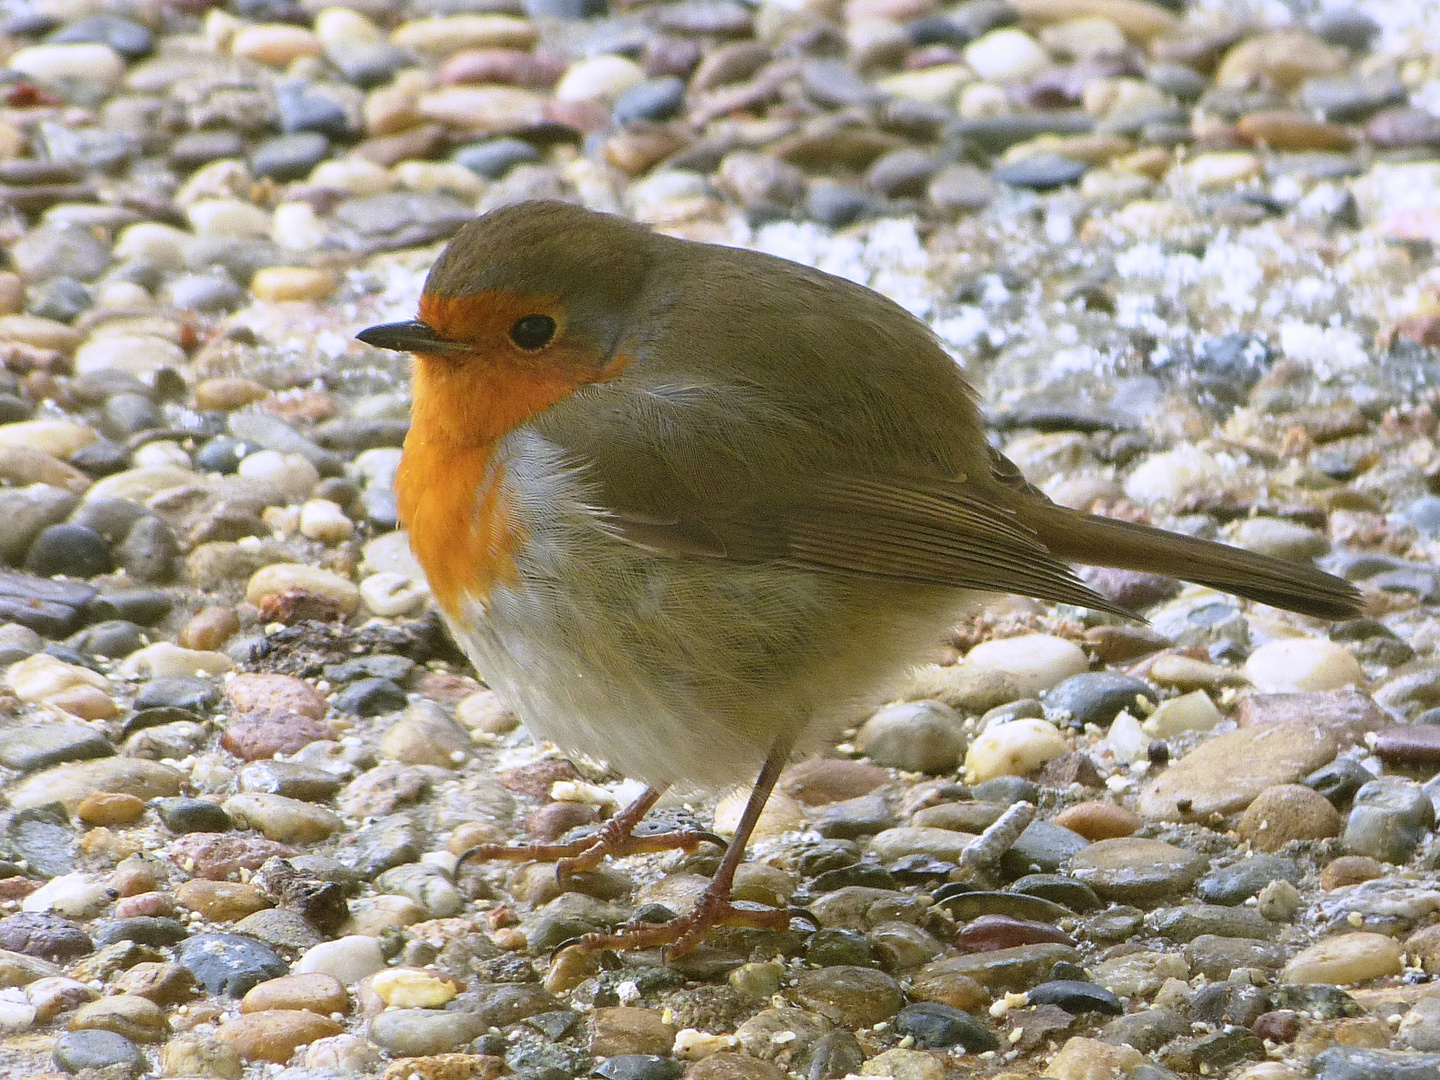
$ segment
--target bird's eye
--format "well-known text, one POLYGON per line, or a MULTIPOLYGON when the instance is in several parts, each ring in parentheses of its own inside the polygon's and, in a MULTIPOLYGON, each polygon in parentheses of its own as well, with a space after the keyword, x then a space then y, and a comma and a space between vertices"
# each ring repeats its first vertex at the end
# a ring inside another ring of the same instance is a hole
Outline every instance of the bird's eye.
POLYGON ((532 351, 542 348, 551 341, 556 329, 556 323, 551 317, 544 315, 528 315, 516 321, 510 330, 509 335, 514 344, 523 350, 532 351))

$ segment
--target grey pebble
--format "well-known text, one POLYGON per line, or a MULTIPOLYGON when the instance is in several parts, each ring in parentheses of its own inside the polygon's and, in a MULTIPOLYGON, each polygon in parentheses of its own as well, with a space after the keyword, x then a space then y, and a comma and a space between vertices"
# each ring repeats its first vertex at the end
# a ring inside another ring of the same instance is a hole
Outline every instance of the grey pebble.
POLYGON ((211 994, 239 998, 259 983, 287 973, 289 966, 271 946, 253 938, 236 933, 210 933, 192 936, 178 946, 176 960, 191 972, 199 983, 211 994))
POLYGON ((62 1032, 55 1040, 52 1055, 56 1065, 64 1071, 73 1074, 93 1070, 105 1070, 108 1076, 115 1069, 120 1076, 135 1077, 148 1070, 149 1064, 145 1054, 134 1042, 119 1033, 100 1029, 62 1032))
POLYGON ((1420 785, 1399 777, 1385 777, 1369 781, 1357 792, 1341 838, 1346 853, 1370 856, 1387 862, 1400 864, 1406 862, 1435 822, 1435 812, 1430 800, 1420 785))
POLYGON ((115 754, 114 747, 101 731, 82 723, 66 721, 57 721, 38 725, 22 725, 9 728, 0 733, 0 764, 24 772, 38 770, 69 761, 90 760, 115 754))

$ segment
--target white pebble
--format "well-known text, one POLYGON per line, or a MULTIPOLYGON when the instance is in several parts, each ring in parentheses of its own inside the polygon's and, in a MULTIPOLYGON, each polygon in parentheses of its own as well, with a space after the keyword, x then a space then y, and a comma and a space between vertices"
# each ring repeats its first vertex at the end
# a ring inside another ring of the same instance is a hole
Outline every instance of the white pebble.
POLYGON ((554 94, 555 100, 568 102, 588 100, 614 101, 624 91, 644 80, 644 70, 636 63, 624 57, 612 54, 604 54, 576 62, 570 67, 555 88, 554 94))
POLYGON ((125 67, 121 56, 108 45, 97 43, 61 43, 39 45, 19 50, 10 57, 6 66, 15 71, 45 83, 79 82, 93 84, 109 89, 117 85, 124 75, 125 67))
POLYGON ((1139 760, 1145 756, 1150 740, 1142 729, 1140 722, 1127 711, 1122 710, 1115 718, 1108 731, 1106 739, 1116 760, 1127 764, 1139 760))
POLYGON ((132 457, 132 461, 137 467, 170 466, 186 469, 192 468, 192 461, 189 455, 178 443, 168 440, 159 440, 145 444, 136 450, 132 457))
POLYGON ((684 1061, 698 1061, 722 1051, 730 1050, 738 1046, 738 1038, 733 1035, 718 1035, 706 1033, 694 1028, 685 1028, 677 1032, 671 1051, 675 1057, 684 1061))
POLYGON ((1031 77, 1053 66, 1050 57, 1035 39, 1020 29, 1004 28, 987 33, 965 47, 963 55, 967 63, 981 78, 1006 81, 1031 77))
POLYGON ((75 370, 79 375, 110 369, 126 372, 148 383, 160 369, 182 370, 189 361, 183 349, 168 339, 155 334, 119 334, 114 336, 93 338, 80 347, 75 356, 75 370))
POLYGON ((358 158, 324 160, 313 169, 308 182, 318 187, 331 188, 357 196, 377 195, 392 190, 396 183, 389 170, 379 164, 358 158))
POLYGON ((194 240, 192 235, 176 227, 156 222, 141 222, 126 227, 120 233, 113 250, 116 260, 121 262, 136 261, 148 262, 165 271, 178 271, 184 268, 186 247, 194 240))
POLYGON ((1244 665, 1244 673, 1258 690, 1265 692, 1306 691, 1325 691, 1364 683, 1364 675, 1359 663, 1351 653, 1339 645, 1327 640, 1315 638, 1296 638, 1271 642, 1255 650, 1244 665))
POLYGON ((137 502, 144 502, 163 491, 194 485, 203 486, 204 478, 193 471, 172 466, 155 466, 129 469, 104 478, 94 483, 84 494, 87 501, 105 498, 122 498, 137 502))
POLYGON ((1131 498, 1144 503, 1177 499, 1187 492, 1219 478, 1226 472, 1213 456, 1195 447, 1186 445, 1167 452, 1153 454, 1140 463, 1124 484, 1125 493, 1131 498))
POLYGON ((22 1033, 34 1026, 37 1016, 37 1009, 28 1001, 25 991, 18 987, 0 989, 0 1035, 13 1035, 22 1033))
POLYGON ((299 530, 305 537, 324 543, 338 543, 354 535, 355 527, 339 505, 329 500, 312 498, 301 506, 299 516, 299 530))
POLYGON ((22 910, 28 912, 53 912, 69 918, 88 919, 97 915, 109 905, 113 899, 107 886, 77 872, 54 878, 22 900, 22 910))
POLYGON ((408 533, 402 529, 382 535, 364 545, 363 552, 363 568, 372 573, 396 573, 418 582, 424 582, 424 574, 410 547, 408 533))
POLYGON ((291 970, 297 974, 317 972, 331 975, 348 985, 352 985, 386 967, 386 961, 375 938, 361 935, 353 935, 315 945, 303 954, 291 970))
POLYGON ((1145 733, 1155 738, 1167 738, 1191 731, 1207 731, 1213 729, 1222 719, 1221 714, 1205 691, 1196 690, 1179 697, 1163 701, 1141 726, 1145 733))
POLYGON ((320 247, 326 236, 325 227, 311 205, 303 202, 283 202, 276 207, 272 217, 271 238, 275 243, 295 251, 309 251, 320 247))
POLYGON ((248 456, 239 463, 237 474, 243 478, 271 484, 290 501, 301 501, 314 489, 320 478, 315 466, 300 454, 285 454, 271 450, 262 450, 248 456))
POLYGON ((357 455, 351 466, 367 484, 375 484, 387 488, 392 486, 403 455, 403 450, 395 447, 382 447, 364 451, 357 455))
POLYGON ((423 584, 406 575, 392 572, 380 572, 364 578, 359 585, 361 600, 369 611, 378 616, 389 618, 401 617, 417 613, 425 603, 428 593, 423 584))
POLYGON ((338 574, 321 568, 299 564, 277 563, 260 569, 253 574, 247 584, 246 601, 259 606, 270 595, 291 592, 311 593, 332 600, 343 614, 350 615, 358 609, 360 598, 359 591, 352 582, 338 574))
POLYGON ((269 237, 271 230, 271 214, 262 208, 239 199, 206 199, 191 204, 186 210, 187 220, 197 234, 233 238, 265 239, 269 237))
POLYGON ((1088 671, 1089 663, 1085 653, 1073 642, 1056 636, 1035 634, 989 641, 976 646, 966 655, 962 663, 977 673, 997 673, 1003 675, 1013 684, 1016 698, 1033 697, 1057 684, 1065 678, 1088 671))
POLYGON ((131 653, 121 665, 121 671, 127 678, 192 678, 224 674, 234 666, 233 660, 223 652, 187 649, 168 642, 157 642, 131 653))
POLYGON ((1052 723, 1036 718, 1025 718, 994 725, 975 739, 966 755, 964 779, 967 784, 976 784, 995 777, 1009 775, 1024 776, 1071 749, 1068 740, 1052 723))

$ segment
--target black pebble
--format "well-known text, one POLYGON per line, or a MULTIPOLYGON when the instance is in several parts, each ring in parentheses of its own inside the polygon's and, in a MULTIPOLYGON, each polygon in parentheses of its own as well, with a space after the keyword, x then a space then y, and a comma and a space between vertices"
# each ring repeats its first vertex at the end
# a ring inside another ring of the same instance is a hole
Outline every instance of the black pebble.
POLYGON ((894 1027, 899 1034, 912 1036, 920 1049, 949 1049, 959 1046, 970 1052, 978 1053, 999 1049, 999 1039, 970 1014, 948 1005, 932 1002, 923 1002, 906 1006, 895 1016, 894 1027))
POLYGON ((1045 982, 1027 992, 1030 1005, 1054 1004, 1073 1015, 1090 1012, 1117 1015, 1124 1014, 1124 1007, 1114 993, 1092 982, 1066 979, 1045 982))
POLYGON ((114 569, 114 561, 108 544, 99 534, 82 526, 62 524, 46 528, 34 541, 26 558, 25 570, 42 577, 48 577, 59 574, 77 578, 88 578, 108 573, 114 569))

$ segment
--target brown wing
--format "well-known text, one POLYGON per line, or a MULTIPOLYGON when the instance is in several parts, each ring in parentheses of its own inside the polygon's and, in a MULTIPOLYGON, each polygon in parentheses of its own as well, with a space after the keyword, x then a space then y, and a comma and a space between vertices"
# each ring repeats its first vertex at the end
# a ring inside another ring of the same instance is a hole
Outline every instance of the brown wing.
POLYGON ((616 508, 605 514, 606 527, 615 535, 663 555, 721 558, 748 562, 771 561, 814 570, 878 577, 939 586, 1018 594, 1125 614, 1131 614, 1084 585, 1065 564, 1052 557, 1033 531, 1014 514, 959 484, 905 482, 823 476, 810 485, 804 497, 781 505, 761 499, 743 512, 674 514, 665 518, 616 508))

